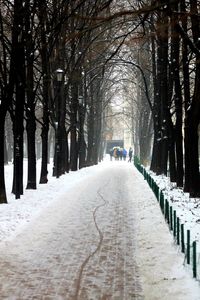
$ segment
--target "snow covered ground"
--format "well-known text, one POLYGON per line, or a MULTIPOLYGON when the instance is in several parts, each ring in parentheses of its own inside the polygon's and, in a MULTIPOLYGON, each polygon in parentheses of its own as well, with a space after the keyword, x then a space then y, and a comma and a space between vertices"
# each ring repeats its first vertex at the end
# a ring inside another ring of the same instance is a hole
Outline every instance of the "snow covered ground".
MULTIPOLYGON (((200 299, 200 287, 199 282, 193 279, 191 269, 184 267, 184 257, 179 248, 175 244, 161 213, 158 203, 143 177, 132 165, 126 162, 116 161, 110 162, 106 160, 98 165, 67 174, 57 179, 49 176, 49 181, 47 185, 39 185, 36 191, 25 190, 24 196, 19 200, 15 200, 11 193, 12 165, 6 166, 6 177, 8 204, 0 205, 0 253, 5 253, 5 257, 1 256, 0 263, 0 298, 7 299, 56 299, 104 300, 108 299, 117 300, 142 299, 151 300, 179 300, 200 299), (49 294, 42 294, 46 276, 49 281, 54 277, 56 282, 61 279, 60 288, 63 282, 68 284, 68 289, 64 291, 68 297, 59 296, 59 289, 53 290, 53 282, 48 289, 49 294), (53 254, 54 248, 60 237, 66 244, 60 252, 53 254), (73 299, 70 295, 73 291, 73 280, 78 272, 79 276, 75 279, 77 292, 73 299), (62 255, 62 263, 68 271, 63 271, 60 265, 56 267, 56 261, 60 260, 62 255), (32 284, 23 286, 24 273, 32 284), (19 294, 22 287, 24 292, 22 296, 15 296, 15 292, 19 294), (55 233, 52 245, 50 231, 55 233), (64 216, 65 224, 61 223, 61 212, 64 216), (37 257, 41 257, 45 251, 45 259, 38 260, 37 257), (45 245, 49 245, 50 253, 45 249, 45 245), (38 297, 33 288, 37 286, 38 297), (113 282, 112 289, 110 289, 109 282, 113 282), (32 249, 27 237, 30 237, 32 249), (60 233, 59 228, 64 234, 64 238, 60 233), (45 269, 49 263, 50 270, 45 269), (135 287, 135 295, 131 288, 135 287), (51 260, 54 255, 56 260, 51 260), (38 287, 38 279, 41 287, 38 287), (6 281, 6 286, 2 283, 6 281), (58 274, 63 277, 59 278, 58 274)), ((191 224, 192 217, 187 219, 187 215, 184 211, 185 221, 191 224)), ((49 175, 53 167, 49 166, 49 175)), ((191 208, 189 202, 187 207, 191 208)), ((164 177, 160 183, 164 182, 164 177)))
POLYGON ((192 242, 196 240, 197 246, 197 277, 200 281, 200 198, 189 198, 189 194, 183 192, 183 189, 177 188, 175 183, 170 182, 169 178, 162 176, 155 176, 155 174, 150 171, 149 173, 158 185, 163 192, 165 200, 166 198, 169 202, 169 205, 172 207, 173 211, 176 211, 176 217, 179 217, 180 223, 184 225, 184 229, 185 243, 186 245, 187 231, 188 229, 190 232, 191 258, 192 258, 192 242))

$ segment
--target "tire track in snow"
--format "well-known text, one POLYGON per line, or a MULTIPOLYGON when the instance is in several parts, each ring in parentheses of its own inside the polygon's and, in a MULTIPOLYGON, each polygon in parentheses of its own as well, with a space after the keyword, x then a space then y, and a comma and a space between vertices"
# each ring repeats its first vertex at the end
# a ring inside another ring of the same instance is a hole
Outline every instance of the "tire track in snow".
MULTIPOLYGON (((98 210, 100 208, 104 206, 108 203, 101 194, 100 192, 101 188, 99 188, 99 190, 97 192, 98 196, 102 199, 104 203, 97 206, 95 208, 93 212, 93 218, 95 226, 99 234, 99 241, 96 248, 93 252, 89 254, 89 256, 85 259, 80 268, 77 281, 75 294, 73 298, 74 300, 78 300, 81 286, 81 282, 84 270, 87 264, 92 257, 100 250, 103 240, 103 234, 100 229, 97 223, 96 217, 96 213, 98 210)), ((108 185, 110 183, 106 183, 104 187, 108 185)))

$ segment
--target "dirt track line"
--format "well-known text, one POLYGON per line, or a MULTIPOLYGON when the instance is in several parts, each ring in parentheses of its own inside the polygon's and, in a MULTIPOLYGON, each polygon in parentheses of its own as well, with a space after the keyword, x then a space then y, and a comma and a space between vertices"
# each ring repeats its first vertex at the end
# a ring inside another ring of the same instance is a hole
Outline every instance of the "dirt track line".
MULTIPOLYGON (((104 202, 104 203, 99 205, 96 207, 95 208, 93 212, 93 219, 100 238, 96 248, 84 261, 81 266, 80 269, 77 281, 75 294, 73 298, 74 300, 78 300, 80 288, 81 286, 81 281, 83 273, 85 267, 89 261, 99 250, 102 244, 103 238, 103 234, 99 228, 99 227, 96 220, 96 213, 98 209, 106 205, 107 203, 107 202, 104 198, 100 193, 100 188, 97 192, 97 193, 99 196, 104 202)), ((106 186, 108 184, 107 182, 106 186)))

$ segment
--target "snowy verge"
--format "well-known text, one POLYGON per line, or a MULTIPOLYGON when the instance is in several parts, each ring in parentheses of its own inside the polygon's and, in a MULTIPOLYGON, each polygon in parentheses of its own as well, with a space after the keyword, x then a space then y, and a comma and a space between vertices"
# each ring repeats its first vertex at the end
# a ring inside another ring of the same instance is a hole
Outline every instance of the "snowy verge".
MULTIPOLYGON (((190 198, 188 193, 184 193, 182 188, 177 188, 176 183, 171 183, 169 177, 162 175, 158 176, 153 172, 147 169, 146 170, 151 177, 158 186, 160 191, 164 194, 164 199, 168 200, 169 206, 172 207, 172 211, 176 213, 176 218, 179 218, 180 224, 184 224, 184 238, 185 250, 187 246, 186 242, 187 240, 187 231, 191 232, 190 233, 190 251, 191 267, 192 269, 193 257, 193 250, 192 245, 195 240, 196 244, 196 249, 197 253, 196 257, 197 263, 197 278, 200 279, 200 198, 190 198)), ((185 264, 190 270, 190 265, 186 265, 186 255, 185 257, 185 264)))
MULTIPOLYGON (((78 187, 79 182, 84 178, 92 176, 101 166, 96 166, 85 168, 75 172, 71 172, 60 177, 56 178, 51 176, 52 168, 52 164, 49 164, 48 169, 49 173, 48 184, 38 184, 37 189, 35 190, 28 190, 24 189, 24 195, 21 196, 21 198, 16 200, 14 195, 11 193, 12 183, 12 179, 13 165, 12 164, 5 166, 5 172, 6 184, 7 196, 8 204, 0 204, 0 242, 12 239, 32 220, 38 217, 46 207, 68 192, 71 188, 78 187)), ((27 164, 25 161, 24 166, 24 178, 26 179, 27 164)), ((39 160, 37 164, 38 174, 37 173, 39 179, 39 174, 40 166, 41 162, 39 160)), ((27 185, 24 179, 24 187, 27 185)))
MULTIPOLYGON (((137 260, 143 284, 144 294, 146 300, 190 300, 198 300, 200 288, 199 283, 197 280, 192 279, 192 271, 185 268, 184 261, 184 255, 180 252, 180 248, 176 244, 172 234, 168 230, 167 225, 163 217, 158 203, 153 193, 150 190, 145 180, 139 184, 140 193, 138 197, 135 192, 135 197, 137 217, 136 228, 138 239, 137 256, 137 260)), ((142 174, 138 173, 136 179, 142 179, 142 174)))

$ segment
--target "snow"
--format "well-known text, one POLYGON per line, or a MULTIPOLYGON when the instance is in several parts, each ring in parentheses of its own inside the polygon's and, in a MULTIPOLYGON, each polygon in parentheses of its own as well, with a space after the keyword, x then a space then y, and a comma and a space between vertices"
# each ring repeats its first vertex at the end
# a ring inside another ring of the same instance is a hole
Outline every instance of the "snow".
POLYGON ((174 212, 176 210, 176 215, 180 220, 180 224, 184 224, 184 228, 185 240, 186 242, 186 236, 187 230, 190 230, 190 235, 191 243, 196 240, 197 244, 197 260, 198 264, 197 273, 199 280, 200 278, 200 198, 189 198, 189 194, 183 192, 183 189, 177 188, 175 183, 171 183, 166 176, 155 176, 154 172, 149 172, 162 191, 164 195, 165 199, 169 201, 170 206, 172 206, 174 212))
MULTIPOLYGON (((12 177, 13 165, 12 164, 5 166, 5 172, 6 184, 7 196, 8 204, 0 204, 0 242, 13 238, 23 229, 23 227, 33 219, 37 218, 42 212, 51 202, 55 201, 64 194, 70 189, 77 186, 82 179, 86 177, 89 178, 95 172, 95 167, 91 168, 86 168, 81 170, 77 172, 72 172, 64 176, 62 176, 58 179, 51 176, 53 167, 51 163, 48 167, 49 176, 47 184, 41 184, 37 186, 37 190, 28 190, 24 189, 24 195, 21 196, 21 198, 16 200, 14 195, 11 193, 12 187, 12 177)), ((25 161, 24 168, 24 186, 26 186, 26 174, 27 166, 25 161)), ((39 179, 40 162, 38 160, 37 169, 38 177, 39 179)))
MULTIPOLYGON (((21 198, 16 200, 10 192, 12 183, 12 165, 6 166, 6 180, 8 203, 0 205, 0 251, 5 254, 0 261, 0 298, 7 299, 100 299, 127 300, 131 299, 164 300, 196 300, 200 298, 200 286, 198 281, 192 278, 191 269, 184 264, 185 258, 176 244, 165 222, 158 203, 153 193, 142 176, 131 163, 105 160, 97 166, 88 167, 62 176, 58 179, 51 176, 52 166, 49 166, 49 180, 48 184, 38 186, 36 191, 26 190, 21 198), (76 297, 69 296, 76 290, 76 297), (61 291, 67 296, 63 297, 61 291), (19 293, 23 290, 23 295, 19 293), (133 296, 133 287, 135 292, 133 296)), ((163 177, 155 177, 167 197, 173 204, 185 225, 191 229, 192 238, 198 240, 199 236, 198 211, 198 199, 189 200, 188 195, 183 195, 182 191, 177 189, 163 177)))
POLYGON ((170 202, 179 215, 181 220, 185 225, 187 222, 187 228, 192 230, 194 240, 200 240, 199 236, 200 234, 200 199, 198 198, 189 198, 189 194, 188 193, 184 193, 182 189, 181 188, 177 188, 175 183, 170 183, 169 178, 168 178, 164 176, 155 176, 151 171, 150 173, 157 183, 164 194, 166 199, 170 202))

